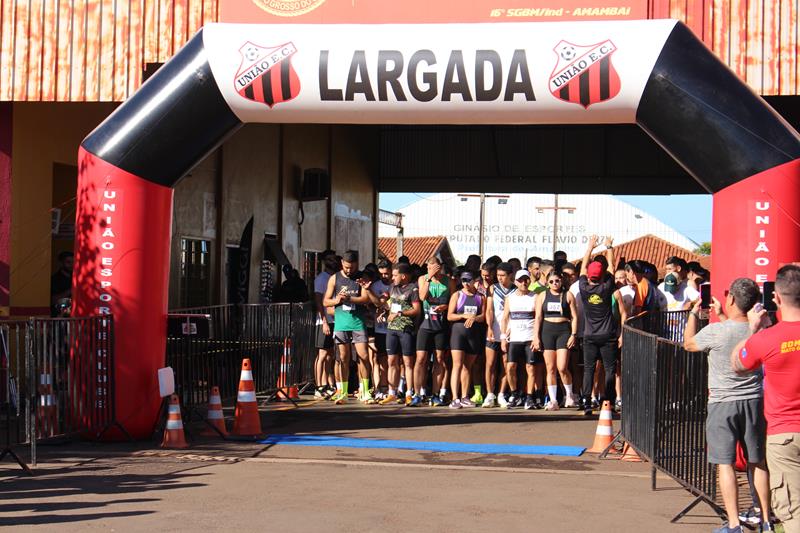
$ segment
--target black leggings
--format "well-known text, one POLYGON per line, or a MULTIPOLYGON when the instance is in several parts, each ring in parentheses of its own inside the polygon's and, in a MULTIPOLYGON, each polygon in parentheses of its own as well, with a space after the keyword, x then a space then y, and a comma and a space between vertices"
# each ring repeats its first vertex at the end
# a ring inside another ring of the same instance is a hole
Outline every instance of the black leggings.
POLYGON ((591 398, 596 359, 601 358, 605 372, 605 392, 601 399, 610 401, 613 405, 616 399, 616 381, 615 377, 616 367, 616 358, 618 347, 617 343, 618 337, 614 335, 610 336, 584 338, 583 346, 584 362, 584 372, 582 388, 582 396, 585 398, 591 398))

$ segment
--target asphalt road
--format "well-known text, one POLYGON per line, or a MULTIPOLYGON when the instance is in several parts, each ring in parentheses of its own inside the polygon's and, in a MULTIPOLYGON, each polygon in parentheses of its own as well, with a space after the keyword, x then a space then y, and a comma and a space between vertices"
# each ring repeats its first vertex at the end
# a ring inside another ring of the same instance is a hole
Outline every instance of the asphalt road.
MULTIPOLYGON (((411 532, 486 531, 710 531, 720 523, 708 507, 698 506, 677 525, 668 521, 694 498, 665 477, 658 476, 658 490, 651 492, 649 465, 600 459, 590 453, 577 457, 447 453, 412 450, 308 447, 233 442, 196 436, 188 450, 160 450, 155 442, 108 444, 78 442, 39 448, 40 458, 35 477, 27 477, 10 462, 0 463, 0 526, 24 531, 137 531, 298 531, 302 530, 411 532)), ((329 435, 346 437, 482 443, 591 446, 597 422, 569 409, 553 413, 534 411, 419 409, 306 403, 303 407, 271 406, 262 412, 262 424, 267 433, 329 435)))

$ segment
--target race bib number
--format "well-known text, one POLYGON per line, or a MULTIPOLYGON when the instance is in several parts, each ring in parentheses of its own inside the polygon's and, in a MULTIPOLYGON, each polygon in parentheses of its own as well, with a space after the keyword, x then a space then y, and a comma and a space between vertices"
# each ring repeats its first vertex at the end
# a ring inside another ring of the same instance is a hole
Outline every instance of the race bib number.
POLYGON ((350 304, 342 304, 341 309, 346 312, 353 312, 355 308, 355 306, 350 304))
POLYGON ((473 315, 477 315, 478 308, 474 305, 465 305, 464 308, 464 314, 473 315))
POLYGON ((561 313, 562 308, 560 302, 547 302, 547 312, 552 313, 561 313))
POLYGON ((390 312, 393 313, 400 313, 402 309, 402 307, 400 303, 392 303, 390 307, 390 312))

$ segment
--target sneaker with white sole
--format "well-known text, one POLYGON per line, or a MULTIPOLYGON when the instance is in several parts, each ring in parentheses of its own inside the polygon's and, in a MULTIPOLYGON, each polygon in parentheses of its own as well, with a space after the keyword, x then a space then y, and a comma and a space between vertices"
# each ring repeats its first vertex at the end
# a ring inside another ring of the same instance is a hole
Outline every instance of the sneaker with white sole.
POLYGON ((496 406, 497 404, 497 398, 493 393, 489 393, 486 397, 482 405, 482 408, 492 408, 496 406))
POLYGON ((455 399, 450 403, 449 408, 452 409, 461 409, 462 407, 461 403, 459 399, 455 399))
POLYGON ((565 401, 564 406, 566 408, 573 408, 577 407, 577 403, 572 396, 568 396, 565 401))
POLYGON ((497 398, 498 405, 502 408, 507 408, 508 404, 508 401, 504 393, 500 393, 497 398))
POLYGON ((555 401, 550 400, 547 403, 544 407, 544 410, 549 411, 555 411, 560 409, 559 404, 555 401))
POLYGON ((461 406, 465 408, 472 408, 476 407, 476 404, 469 398, 465 398, 460 399, 461 406))

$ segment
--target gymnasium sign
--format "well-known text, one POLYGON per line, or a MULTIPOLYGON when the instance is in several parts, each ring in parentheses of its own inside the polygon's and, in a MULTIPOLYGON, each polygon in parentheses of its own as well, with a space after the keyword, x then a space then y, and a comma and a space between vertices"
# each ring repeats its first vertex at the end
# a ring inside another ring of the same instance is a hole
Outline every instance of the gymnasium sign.
POLYGON ((662 47, 675 22, 667 20, 636 23, 602 22, 531 24, 435 24, 367 26, 331 25, 248 25, 212 24, 205 27, 203 36, 214 77, 234 112, 243 122, 370 123, 409 124, 510 123, 542 124, 587 123, 633 123, 644 86, 662 47))

